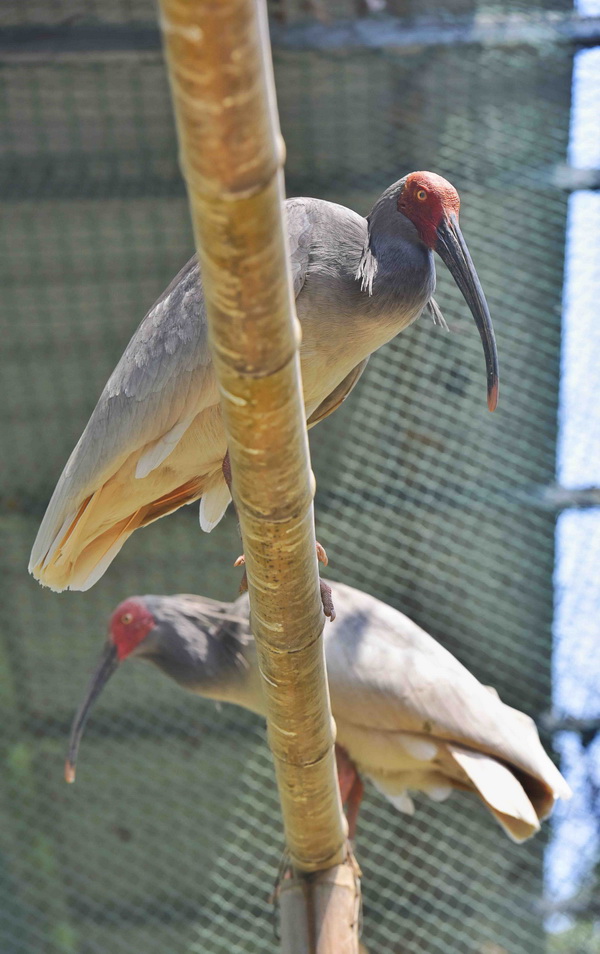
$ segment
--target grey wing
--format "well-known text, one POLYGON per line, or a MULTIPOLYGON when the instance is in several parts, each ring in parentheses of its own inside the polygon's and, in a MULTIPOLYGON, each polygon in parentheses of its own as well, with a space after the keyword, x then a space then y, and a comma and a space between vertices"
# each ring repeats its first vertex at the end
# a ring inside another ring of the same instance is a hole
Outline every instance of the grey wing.
POLYGON ((82 469, 96 477, 106 468, 113 471, 117 459, 129 454, 162 435, 179 422, 196 414, 214 401, 212 361, 208 346, 205 304, 198 263, 194 256, 179 272, 142 321, 109 379, 80 441, 85 447, 85 462, 78 462, 80 480, 85 479, 82 469))
POLYGON ((317 204, 315 200, 303 198, 294 198, 286 201, 285 206, 287 225, 288 244, 293 284, 295 299, 300 293, 305 281, 308 268, 313 231, 311 216, 317 204))
MULTIPOLYGON (((113 472, 119 459, 162 437, 178 425, 185 426, 206 407, 219 401, 208 342, 205 301, 198 262, 194 255, 177 275, 141 322, 109 380, 65 471, 65 475, 77 469, 77 484, 84 486, 91 478, 96 483, 104 471, 113 472)), ((310 222, 302 200, 289 200, 288 207, 288 236, 296 296, 305 281, 310 240, 310 222)))
MULTIPOLYGON (((30 566, 34 567, 44 555, 62 523, 91 494, 116 472, 130 455, 144 448, 135 475, 144 477, 170 454, 195 417, 205 408, 218 403, 218 393, 208 342, 205 302, 198 262, 194 256, 175 277, 141 322, 105 387, 82 435, 67 463, 51 499, 33 547, 30 566)), ((301 291, 306 275, 311 235, 310 200, 295 199, 287 202, 289 247, 296 295, 301 291)), ((202 449, 212 461, 211 447, 200 448, 198 467, 202 468, 202 449)))
POLYGON ((551 780, 557 791, 564 790, 565 783, 542 748, 534 721, 507 706, 431 636, 402 614, 372 597, 337 583, 332 588, 338 618, 325 629, 327 668, 336 720, 341 723, 342 719, 365 728, 386 732, 405 731, 464 744, 516 765, 534 775, 551 780))
MULTIPOLYGON (((198 262, 195 255, 176 276, 139 326, 107 384, 88 426, 100 429, 107 456, 119 456, 121 450, 131 451, 163 435, 180 422, 185 423, 207 406, 219 401, 208 342, 205 301, 198 262)), ((308 261, 311 227, 303 199, 287 201, 288 239, 296 297, 304 284, 308 261)), ((90 466, 95 472, 98 465, 91 462, 90 466)))
MULTIPOLYGON (((312 245, 315 234, 323 227, 323 201, 315 199, 289 199, 286 205, 288 220, 288 237, 295 296, 299 295, 305 282, 309 266, 312 245)), ((310 415, 307 422, 309 428, 319 423, 339 408, 358 382, 368 362, 368 356, 355 366, 310 415)), ((361 220, 346 209, 342 208, 343 214, 361 220)), ((334 206, 327 202, 327 213, 331 215, 330 209, 334 206)))
POLYGON ((138 327, 105 387, 84 431, 67 463, 51 499, 32 551, 31 566, 35 565, 66 516, 118 469, 129 455, 166 434, 178 424, 192 419, 203 407, 216 401, 211 359, 207 343, 207 330, 204 299, 197 262, 194 257, 183 268, 156 302, 138 327))

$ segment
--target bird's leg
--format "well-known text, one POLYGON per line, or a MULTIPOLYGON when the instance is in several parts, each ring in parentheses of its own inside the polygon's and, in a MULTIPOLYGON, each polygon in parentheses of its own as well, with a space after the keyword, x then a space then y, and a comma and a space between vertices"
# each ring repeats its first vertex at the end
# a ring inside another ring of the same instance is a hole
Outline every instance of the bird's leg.
MULTIPOLYGON (((320 579, 320 589, 321 599, 325 616, 333 621, 336 617, 333 601, 331 587, 324 581, 320 579)), ((222 463, 222 470, 224 478, 230 491, 232 490, 232 478, 229 451, 227 451, 222 463)), ((316 540, 316 553, 318 561, 327 566, 329 561, 324 547, 316 540)), ((244 571, 240 586, 240 593, 246 592, 248 588, 246 569, 244 571)), ((245 565, 245 555, 241 554, 234 562, 234 567, 245 565)))
POLYGON ((336 744, 335 749, 336 762, 342 805, 347 805, 346 812, 349 839, 353 841, 355 837, 359 812, 364 790, 364 786, 355 765, 342 747, 336 744))
POLYGON ((349 838, 352 842, 355 839, 359 813, 364 793, 364 785, 361 778, 357 772, 354 784, 349 794, 346 813, 349 831, 349 838))

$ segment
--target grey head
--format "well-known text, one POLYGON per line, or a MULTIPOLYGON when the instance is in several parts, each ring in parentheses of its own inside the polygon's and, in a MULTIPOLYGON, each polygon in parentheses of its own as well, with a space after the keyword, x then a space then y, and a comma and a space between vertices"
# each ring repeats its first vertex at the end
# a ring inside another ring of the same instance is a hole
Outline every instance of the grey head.
MULTIPOLYGON (((218 693, 219 687, 246 673, 247 665, 245 651, 252 642, 247 615, 234 612, 233 605, 190 595, 150 596, 143 597, 145 607, 154 620, 154 625, 129 654, 150 661, 186 689, 206 695, 218 693)), ((118 645, 123 646, 123 622, 112 626, 118 645)))
POLYGON ((189 595, 161 596, 148 596, 129 597, 115 609, 110 619, 107 640, 100 659, 90 678, 84 698, 73 721, 65 772, 66 781, 74 781, 78 750, 85 725, 93 704, 110 678, 122 662, 131 657, 145 659, 155 665, 184 688, 212 698, 244 701, 244 685, 247 681, 254 643, 249 627, 247 602, 240 600, 234 605, 189 595))
POLYGON ((488 306, 472 260, 458 222, 460 201, 457 191, 447 180, 432 172, 412 172, 389 187, 379 198, 367 218, 368 235, 356 276, 364 290, 371 295, 376 289, 377 276, 382 272, 396 275, 408 289, 415 275, 422 274, 423 256, 437 252, 448 268, 471 310, 481 338, 486 362, 488 407, 493 411, 497 405, 499 381, 498 358, 494 333, 488 306))

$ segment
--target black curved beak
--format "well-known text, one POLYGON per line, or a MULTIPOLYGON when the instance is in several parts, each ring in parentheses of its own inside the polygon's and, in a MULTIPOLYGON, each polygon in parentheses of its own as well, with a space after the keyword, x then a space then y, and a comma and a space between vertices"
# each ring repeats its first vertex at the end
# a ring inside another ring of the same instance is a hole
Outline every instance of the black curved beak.
POLYGON ((99 662, 90 679, 84 699, 79 708, 72 723, 67 760, 65 766, 65 780, 69 783, 73 783, 75 779, 76 762, 80 742, 89 713, 94 702, 101 692, 104 686, 119 666, 119 661, 116 648, 110 641, 105 647, 99 662))
POLYGON ((443 219, 437 230, 438 239, 435 249, 445 263, 469 306, 474 318, 482 341, 486 363, 487 379, 487 401, 489 410, 493 411, 497 406, 499 386, 499 369, 496 342, 489 309, 483 291, 467 246, 460 229, 457 214, 452 213, 443 219))

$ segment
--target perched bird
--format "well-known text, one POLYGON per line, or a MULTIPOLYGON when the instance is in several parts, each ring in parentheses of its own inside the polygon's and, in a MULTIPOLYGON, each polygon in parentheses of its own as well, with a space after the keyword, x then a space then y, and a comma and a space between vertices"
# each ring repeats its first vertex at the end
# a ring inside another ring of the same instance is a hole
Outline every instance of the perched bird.
MULTIPOLYGON (((481 684, 455 657, 406 616, 365 593, 335 582, 332 586, 338 618, 325 628, 324 639, 332 708, 337 728, 337 752, 342 802, 347 802, 350 834, 354 832, 362 791, 361 774, 367 777, 399 810, 412 814, 414 806, 409 792, 424 792, 435 801, 443 801, 456 789, 476 793, 512 839, 520 842, 535 833, 558 797, 569 798, 570 788, 543 749, 533 720, 502 702, 495 691, 481 684)), ((264 715, 262 693, 254 640, 249 629, 249 606, 246 594, 230 605, 195 596, 133 596, 119 605, 111 616, 106 647, 73 723, 66 772, 67 781, 73 781, 79 744, 91 705, 119 664, 129 657, 147 659, 187 690, 217 700, 234 703, 264 715)))
MULTIPOLYGON (((231 498, 223 466, 227 452, 216 378, 208 345, 205 305, 198 262, 191 258, 145 317, 125 350, 59 480, 33 546, 29 569, 39 581, 55 590, 86 590, 100 578, 133 531, 201 497, 200 524, 208 532, 220 521, 231 498)), ((341 205, 310 198, 289 199, 285 204, 297 313, 302 326, 301 363, 305 410, 309 427, 328 416, 339 406, 358 381, 370 354, 413 322, 427 305, 437 323, 444 321, 432 296, 435 286, 434 249, 446 263, 472 311, 483 342, 487 369, 488 406, 493 411, 498 397, 498 365, 494 335, 487 304, 458 223, 459 197, 453 186, 439 175, 414 171, 383 192, 366 219, 341 205)))

